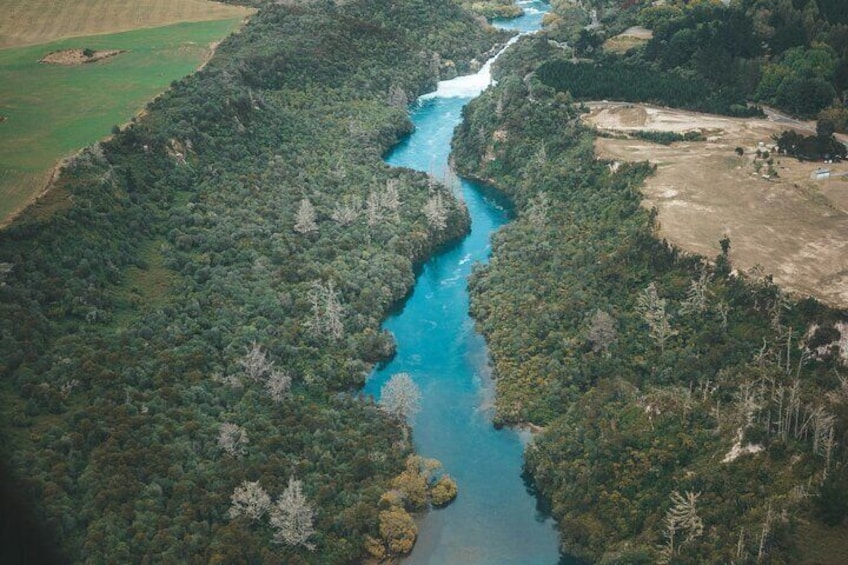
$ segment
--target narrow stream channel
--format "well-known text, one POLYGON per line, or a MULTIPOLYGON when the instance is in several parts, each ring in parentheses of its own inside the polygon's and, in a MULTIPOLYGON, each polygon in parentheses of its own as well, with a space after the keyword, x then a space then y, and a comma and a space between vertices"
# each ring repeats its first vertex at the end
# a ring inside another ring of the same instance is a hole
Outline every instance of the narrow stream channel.
MULTIPOLYGON (((367 384, 366 393, 379 397, 379 390, 393 373, 408 372, 422 391, 422 409, 412 422, 413 440, 420 455, 439 459, 458 483, 459 497, 446 509, 430 512, 419 523, 419 539, 406 564, 552 564, 559 563, 558 537, 553 520, 538 511, 536 498, 529 493, 521 477, 523 448, 528 438, 526 433, 511 429, 495 430, 491 422, 494 390, 489 376, 487 347, 468 314, 467 278, 474 264, 488 260, 491 234, 510 219, 508 209, 483 187, 461 179, 461 189, 472 219, 472 231, 462 242, 429 261, 424 267, 412 294, 400 312, 386 321, 383 327, 395 334, 398 355, 386 366, 374 372, 367 384)), ((416 130, 387 156, 387 163, 429 172, 441 178, 446 174, 451 134, 461 118, 461 108, 490 84, 488 64, 478 74, 440 83, 437 92, 421 97, 411 111, 416 130)), ((526 15, 499 25, 520 31, 538 30, 547 4, 535 0, 521 3, 526 15)))

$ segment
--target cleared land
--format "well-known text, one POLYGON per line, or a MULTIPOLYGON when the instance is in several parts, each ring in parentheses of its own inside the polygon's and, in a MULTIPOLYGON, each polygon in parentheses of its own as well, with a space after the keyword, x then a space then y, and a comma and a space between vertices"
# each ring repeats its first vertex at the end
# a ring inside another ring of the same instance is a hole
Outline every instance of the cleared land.
POLYGON ((71 65, 92 63, 114 56, 118 55, 124 51, 118 50, 111 50, 87 51, 84 49, 77 48, 73 49, 62 50, 49 53, 40 60, 41 63, 71 65))
POLYGON ((624 133, 638 131, 701 131, 709 142, 679 142, 666 146, 637 139, 598 138, 596 147, 600 157, 621 161, 649 161, 657 165, 657 173, 647 180, 643 189, 646 207, 656 206, 659 212, 660 235, 683 249, 714 258, 719 252, 719 241, 726 233, 731 239, 731 261, 736 268, 744 271, 757 270, 773 275, 776 282, 790 291, 813 296, 835 306, 848 307, 848 176, 848 163, 830 164, 803 162, 788 157, 772 155, 778 176, 767 180, 762 177, 766 168, 765 159, 756 159, 758 144, 772 145, 771 135, 787 129, 786 125, 763 120, 730 118, 638 104, 594 103, 585 119, 600 129, 624 133), (810 175, 818 166, 830 169, 830 179, 812 180, 810 175), (738 146, 745 151, 741 157, 734 151, 738 146), (756 169, 756 161, 762 163, 760 173, 756 169))
POLYGON ((603 45, 604 50, 616 53, 623 53, 633 48, 642 46, 650 40, 653 35, 651 31, 645 28, 638 26, 634 26, 617 35, 606 40, 603 45))
POLYGON ((243 18, 253 13, 250 9, 201 0, 4 0, 0 6, 0 48, 38 44, 63 38, 120 32, 142 28, 157 27, 180 22, 193 22, 243 18))
MULTIPOLYGON (((169 6, 172 19, 189 15, 208 21, 181 23, 120 33, 71 38, 33 46, 0 49, 0 226, 4 225, 47 187, 60 159, 69 157, 81 148, 107 136, 113 125, 125 123, 173 81, 191 73, 208 58, 217 42, 238 28, 248 11, 240 9, 235 12, 215 3, 179 0, 172 2, 138 2, 139 6, 146 6, 162 20, 169 6), (46 64, 38 62, 50 53, 81 53, 84 48, 103 54, 121 51, 119 55, 80 65, 46 64), (213 19, 221 14, 230 14, 230 19, 213 19)), ((52 8, 63 10, 74 4, 85 14, 81 6, 108 4, 108 10, 95 13, 90 23, 120 27, 128 22, 120 18, 110 19, 121 6, 133 14, 139 11, 134 2, 86 2, 71 1, 52 8)), ((8 26, 9 13, 24 6, 24 2, 14 2, 11 7, 0 12, 0 22, 8 26)), ((146 24, 156 21, 149 18, 141 21, 146 24)))

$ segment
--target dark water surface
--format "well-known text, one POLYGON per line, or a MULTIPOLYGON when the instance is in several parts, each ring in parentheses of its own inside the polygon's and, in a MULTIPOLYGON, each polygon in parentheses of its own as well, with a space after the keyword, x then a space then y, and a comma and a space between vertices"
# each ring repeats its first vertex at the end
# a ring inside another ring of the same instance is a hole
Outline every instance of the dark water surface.
MULTIPOLYGON (((400 312, 386 321, 384 327, 394 334, 398 345, 397 356, 386 366, 375 372, 368 381, 365 392, 379 397, 380 388, 393 373, 408 372, 422 391, 422 409, 412 422, 414 443, 421 456, 437 458, 458 482, 459 496, 447 509, 429 512, 419 523, 419 539, 406 564, 555 564, 559 562, 558 537, 553 520, 537 510, 537 500, 529 493, 521 477, 523 448, 528 436, 512 429, 495 430, 491 424, 493 387, 489 377, 487 347, 468 314, 467 278, 474 264, 488 260, 491 233, 509 220, 509 212, 477 184, 461 179, 461 190, 472 219, 472 232, 460 243, 425 264, 412 294, 400 312)), ((489 84, 488 67, 476 75, 440 83, 438 92, 422 97, 411 112, 417 130, 386 157, 389 164, 425 171, 442 178, 446 170, 451 136, 460 119, 462 107, 489 84)), ((528 32, 538 28, 545 3, 521 2, 528 15, 510 22, 510 28, 528 32)))

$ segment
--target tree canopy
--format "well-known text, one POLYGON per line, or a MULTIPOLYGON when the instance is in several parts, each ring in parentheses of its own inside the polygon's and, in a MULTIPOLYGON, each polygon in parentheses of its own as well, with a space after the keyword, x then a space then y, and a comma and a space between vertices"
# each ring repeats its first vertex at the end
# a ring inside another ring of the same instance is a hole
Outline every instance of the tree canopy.
POLYGON ((70 161, 49 193, 0 234, 0 359, 4 404, 2 419, 3 454, 39 522, 48 526, 67 561, 357 563, 367 554, 366 540, 380 537, 380 498, 404 467, 412 448, 401 426, 358 392, 372 364, 392 354, 392 337, 378 328, 383 316, 410 291, 416 265, 468 229, 467 214, 450 195, 423 174, 387 167, 381 156, 412 127, 398 97, 410 100, 505 39, 449 0, 355 1, 340 3, 265 3, 241 32, 225 40, 202 71, 173 83, 170 90, 149 104, 144 115, 70 161), (424 208, 435 189, 441 193, 443 229, 433 230, 424 208), (366 202, 371 194, 381 195, 378 220, 369 222, 366 202), (266 508, 266 497, 289 502, 266 508))

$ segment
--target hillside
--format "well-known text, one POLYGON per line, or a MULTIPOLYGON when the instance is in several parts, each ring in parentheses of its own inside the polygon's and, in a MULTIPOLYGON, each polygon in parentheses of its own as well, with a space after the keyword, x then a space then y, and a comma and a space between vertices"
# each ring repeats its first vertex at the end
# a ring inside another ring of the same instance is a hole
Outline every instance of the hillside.
POLYGON ((826 119, 842 131, 848 131, 848 115, 842 94, 848 87, 848 15, 841 0, 758 0, 685 2, 681 0, 657 3, 640 0, 601 0, 583 3, 598 10, 598 25, 586 27, 590 19, 570 1, 553 1, 556 14, 550 18, 549 37, 556 42, 548 60, 538 71, 544 83, 582 99, 644 102, 733 115, 755 115, 748 103, 769 104, 799 117, 826 119), (611 41, 636 24, 650 32, 650 39, 634 42, 631 49, 621 52, 620 42, 611 41))
POLYGON ((658 167, 643 185, 644 208, 657 207, 658 235, 686 251, 706 256, 713 255, 716 242, 726 235, 734 242, 730 254, 734 268, 744 272, 769 273, 781 288, 800 296, 811 296, 838 308, 848 307, 843 243, 848 237, 848 182, 848 163, 806 162, 774 151, 776 137, 787 128, 782 124, 760 119, 728 117, 634 104, 596 103, 582 118, 602 131, 596 142, 597 156, 614 161, 648 161, 658 167), (698 134, 698 139, 659 143, 659 134, 680 135, 688 132, 698 134), (816 179, 810 176, 823 167, 828 170, 828 178, 816 179))
POLYGON ((419 483, 404 426, 357 393, 372 364, 393 354, 392 336, 378 330, 381 319, 410 289, 416 264, 467 229, 466 212, 446 191, 442 196, 444 226, 429 223, 423 210, 429 199, 445 190, 422 174, 387 168, 380 156, 409 129, 405 103, 434 84, 440 72, 470 67, 471 59, 504 39, 446 0, 265 6, 240 33, 225 40, 204 70, 177 82, 138 118, 107 142, 86 149, 66 166, 55 188, 0 234, 0 361, 4 458, 11 468, 16 490, 32 505, 32 521, 46 530, 34 546, 4 545, 4 561, 21 559, 21 550, 53 552, 68 561, 359 563, 368 555, 408 552, 410 519, 404 508, 380 506, 385 492, 419 483))
MULTIPOLYGON (((562 47, 550 41, 561 30, 520 41, 495 69, 498 86, 470 104, 453 143, 459 172, 488 181, 514 200, 519 218, 494 238, 491 265, 477 270, 471 280, 472 313, 490 346, 497 388, 496 419, 502 424, 528 424, 540 431, 525 452, 526 471, 558 520, 564 549, 595 563, 841 563, 845 555, 848 479, 846 472, 846 432, 848 425, 844 347, 848 316, 811 299, 793 298, 763 271, 736 272, 733 235, 703 242, 706 255, 687 254, 660 238, 656 211, 642 207, 644 183, 662 179, 663 171, 644 161, 616 164, 595 153, 596 142, 618 142, 625 147, 651 139, 602 140, 581 121, 582 107, 573 101, 584 84, 552 85, 542 71, 547 65, 563 65, 562 47)), ((615 74, 605 58, 594 61, 594 72, 615 74)), ((681 152, 694 141, 686 139, 666 149, 681 152)), ((694 106, 714 93, 706 89, 694 106)), ((728 159, 739 158, 732 147, 728 159)))

